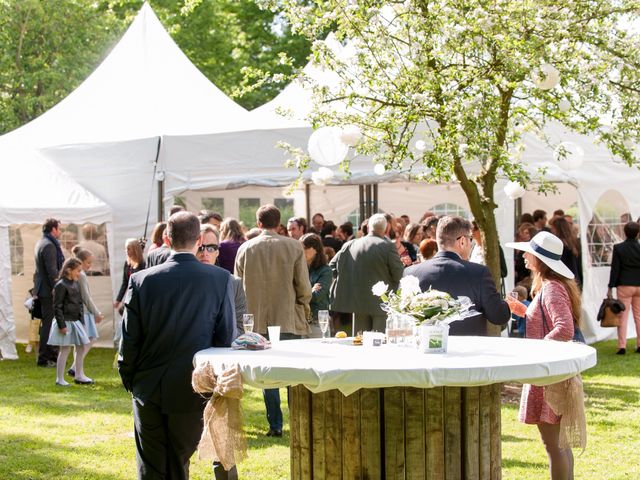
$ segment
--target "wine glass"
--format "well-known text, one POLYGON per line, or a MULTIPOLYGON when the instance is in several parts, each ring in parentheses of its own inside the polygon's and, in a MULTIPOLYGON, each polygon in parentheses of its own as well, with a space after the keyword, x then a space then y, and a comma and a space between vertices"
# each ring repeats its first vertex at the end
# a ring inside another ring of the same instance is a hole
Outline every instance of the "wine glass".
POLYGON ((252 314, 244 314, 243 317, 243 324, 244 332, 246 333, 250 333, 253 331, 254 323, 254 315, 252 314))
POLYGON ((327 338, 327 334, 329 327, 329 311, 327 310, 321 310, 319 311, 318 312, 318 322, 322 333, 322 337, 323 339, 327 338))

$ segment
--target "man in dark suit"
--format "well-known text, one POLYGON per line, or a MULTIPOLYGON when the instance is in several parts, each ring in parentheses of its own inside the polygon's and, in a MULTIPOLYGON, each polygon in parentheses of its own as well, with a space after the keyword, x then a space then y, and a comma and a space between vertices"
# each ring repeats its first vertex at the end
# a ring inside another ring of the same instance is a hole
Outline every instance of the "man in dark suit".
POLYGON ((195 256, 200 235, 200 224, 196 216, 187 212, 178 212, 170 217, 167 228, 174 252, 165 263, 139 272, 131 276, 126 296, 119 359, 119 370, 124 387, 132 393, 138 470, 139 479, 187 479, 189 475, 189 459, 197 447, 203 425, 204 399, 193 391, 191 384, 193 356, 197 351, 211 347, 229 347, 235 333, 235 321, 233 305, 233 288, 230 274, 222 269, 200 263, 195 256))
POLYGON ((446 216, 439 220, 436 232, 436 239, 439 251, 432 259, 406 269, 404 275, 413 275, 419 279, 422 292, 430 288, 450 293, 453 297, 468 296, 480 314, 450 323, 450 335, 487 335, 487 321, 497 325, 505 325, 510 317, 509 307, 499 294, 489 270, 486 266, 467 261, 473 247, 472 226, 470 222, 460 217, 446 216))
POLYGON ((43 236, 36 245, 35 254, 34 294, 40 301, 42 312, 42 319, 39 338, 39 348, 37 360, 37 366, 54 367, 56 361, 58 348, 47 344, 52 322, 54 317, 53 294, 53 289, 64 261, 64 256, 58 240, 61 234, 60 224, 58 220, 50 218, 45 220, 42 228, 43 236))
POLYGON ((394 243, 385 238, 385 232, 387 228, 387 220, 383 214, 373 214, 368 222, 368 234, 364 237, 347 242, 339 252, 333 258, 330 263, 335 279, 331 287, 331 309, 336 312, 355 313, 355 332, 375 329, 384 332, 386 324, 386 314, 380 309, 380 299, 372 293, 371 289, 374 284, 380 281, 387 283, 392 290, 396 289, 403 272, 403 266, 394 243))

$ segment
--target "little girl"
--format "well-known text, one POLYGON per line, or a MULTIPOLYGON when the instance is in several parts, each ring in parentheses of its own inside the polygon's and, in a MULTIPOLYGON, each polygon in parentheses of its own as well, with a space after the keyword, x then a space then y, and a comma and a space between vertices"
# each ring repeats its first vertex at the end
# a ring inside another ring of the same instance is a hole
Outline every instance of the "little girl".
POLYGON ((56 366, 56 385, 63 386, 69 386, 64 377, 66 363, 72 344, 76 346, 77 353, 76 357, 75 384, 94 384, 93 380, 85 376, 83 369, 84 358, 86 351, 85 345, 90 344, 83 322, 83 305, 78 280, 81 274, 81 261, 73 257, 65 261, 62 267, 59 280, 54 287, 54 312, 56 324, 52 324, 48 341, 49 345, 56 345, 60 347, 56 366))
MULTIPOLYGON (((92 298, 87 277, 86 272, 91 270, 94 256, 91 252, 76 245, 71 252, 81 261, 82 272, 78 280, 79 287, 84 308, 84 324, 86 333, 91 342, 85 346, 85 358, 95 341, 99 336, 96 324, 99 324, 104 318, 103 314, 99 311, 92 298)), ((74 361, 68 371, 69 376, 75 376, 75 369, 77 354, 77 348, 74 355, 74 361)))

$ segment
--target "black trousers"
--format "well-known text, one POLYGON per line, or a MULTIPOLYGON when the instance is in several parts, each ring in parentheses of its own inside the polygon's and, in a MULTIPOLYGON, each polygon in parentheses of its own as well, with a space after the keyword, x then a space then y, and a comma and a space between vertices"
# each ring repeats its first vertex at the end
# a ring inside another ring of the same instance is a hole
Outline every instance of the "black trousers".
POLYGON ((180 413, 162 413, 159 387, 144 405, 137 400, 133 398, 133 406, 138 476, 139 480, 185 480, 189 478, 189 460, 196 449, 202 432, 203 424, 203 410, 180 413))
POLYGON ((47 363, 47 361, 56 361, 58 352, 58 347, 52 346, 47 344, 51 327, 54 317, 54 312, 53 297, 39 297, 43 319, 42 318, 39 335, 39 348, 37 362, 38 365, 43 365, 47 363))

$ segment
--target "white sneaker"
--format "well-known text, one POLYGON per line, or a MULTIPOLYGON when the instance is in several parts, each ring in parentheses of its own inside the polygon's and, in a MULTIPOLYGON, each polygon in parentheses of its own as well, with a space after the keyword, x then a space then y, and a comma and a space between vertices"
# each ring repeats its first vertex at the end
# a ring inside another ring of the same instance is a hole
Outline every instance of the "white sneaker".
POLYGON ((33 347, 29 342, 26 346, 25 351, 27 353, 31 353, 33 351, 33 347))

